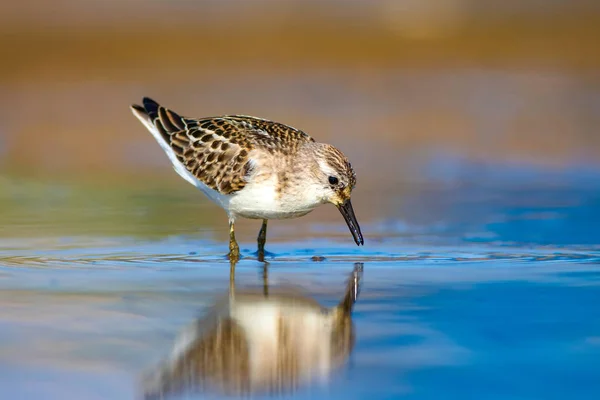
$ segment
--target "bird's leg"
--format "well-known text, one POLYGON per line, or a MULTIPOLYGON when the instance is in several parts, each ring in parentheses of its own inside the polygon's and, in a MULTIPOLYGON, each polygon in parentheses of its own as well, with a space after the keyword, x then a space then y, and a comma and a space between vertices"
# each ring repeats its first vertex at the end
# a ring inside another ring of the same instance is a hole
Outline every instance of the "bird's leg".
POLYGON ((235 238, 234 227, 234 221, 230 219, 229 224, 229 233, 230 237, 229 246, 229 254, 228 256, 230 260, 234 262, 238 261, 240 256, 239 247, 235 238))
POLYGON ((264 255, 265 251, 264 249, 266 241, 267 227, 267 219, 263 219, 262 225, 258 235, 257 241, 258 243, 258 261, 264 262, 264 255))

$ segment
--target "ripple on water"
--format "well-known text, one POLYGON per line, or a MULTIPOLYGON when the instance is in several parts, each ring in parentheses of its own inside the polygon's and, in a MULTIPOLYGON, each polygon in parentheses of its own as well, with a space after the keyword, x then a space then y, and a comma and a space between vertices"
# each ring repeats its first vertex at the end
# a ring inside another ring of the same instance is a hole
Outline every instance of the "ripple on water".
MULTIPOLYGON (((327 386, 314 382, 293 390, 294 397, 342 397, 350 399, 398 396, 427 399, 476 396, 490 398, 550 398, 560 393, 578 398, 592 398, 590 393, 599 393, 600 318, 592 305, 600 300, 600 255, 595 247, 544 247, 532 248, 470 244, 463 246, 392 246, 383 240, 366 251, 347 244, 315 241, 271 245, 274 256, 266 270, 269 286, 290 292, 295 287, 325 308, 335 307, 344 291, 345 283, 358 260, 363 262, 363 284, 352 316, 356 342, 344 364, 326 378, 327 386), (530 373, 520 373, 524 365, 530 373)), ((223 257, 224 244, 208 241, 185 240, 139 241, 106 238, 80 246, 34 242, 39 248, 3 246, 0 257, 0 388, 11 398, 131 398, 140 392, 140 375, 168 355, 179 332, 205 315, 215 302, 230 290, 229 264, 223 257)), ((255 260, 248 244, 247 257, 236 266, 235 286, 263 292, 265 278, 263 264, 255 260)))

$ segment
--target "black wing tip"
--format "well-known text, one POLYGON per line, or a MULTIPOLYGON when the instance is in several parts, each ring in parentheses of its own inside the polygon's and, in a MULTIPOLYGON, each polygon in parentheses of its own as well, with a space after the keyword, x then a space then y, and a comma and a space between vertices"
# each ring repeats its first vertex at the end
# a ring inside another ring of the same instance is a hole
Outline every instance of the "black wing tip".
POLYGON ((145 114, 146 112, 145 108, 137 104, 132 104, 130 107, 134 110, 138 112, 143 113, 145 114))
POLYGON ((157 102, 151 98, 145 96, 144 98, 143 96, 142 102, 145 107, 159 107, 159 106, 158 102, 157 102))
POLYGON ((144 108, 146 112, 150 117, 154 119, 158 113, 158 111, 160 107, 159 103, 148 97, 143 97, 142 102, 144 108))

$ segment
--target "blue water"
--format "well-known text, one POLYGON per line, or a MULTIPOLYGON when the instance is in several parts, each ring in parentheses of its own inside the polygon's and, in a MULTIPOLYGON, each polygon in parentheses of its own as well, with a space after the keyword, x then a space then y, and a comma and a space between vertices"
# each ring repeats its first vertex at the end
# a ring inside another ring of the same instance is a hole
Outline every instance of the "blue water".
MULTIPOLYGON (((595 399, 600 391, 600 314, 596 309, 600 296, 600 254, 596 252, 565 252, 558 254, 542 251, 513 252, 507 258, 498 258, 496 249, 469 249, 471 261, 449 251, 438 253, 406 248, 406 254, 423 254, 404 261, 374 261, 364 263, 363 285, 353 313, 357 341, 347 363, 330 377, 328 385, 304 387, 293 393, 294 397, 363 398, 415 398, 558 399, 562 398, 595 399)), ((124 257, 115 261, 89 258, 85 263, 56 266, 5 266, 1 270, 0 353, 0 390, 5 398, 105 398, 118 399, 132 398, 138 391, 139 374, 166 355, 178 330, 202 313, 205 307, 228 289, 229 265, 222 261, 197 262, 193 255, 177 260, 164 257, 135 261, 124 257)), ((348 256, 339 256, 334 261, 310 262, 305 259, 272 262, 269 267, 269 281, 274 286, 285 283, 299 286, 324 306, 334 306, 343 292, 344 282, 353 265, 348 256)), ((257 261, 243 261, 236 267, 236 286, 260 286, 262 267, 257 261)))

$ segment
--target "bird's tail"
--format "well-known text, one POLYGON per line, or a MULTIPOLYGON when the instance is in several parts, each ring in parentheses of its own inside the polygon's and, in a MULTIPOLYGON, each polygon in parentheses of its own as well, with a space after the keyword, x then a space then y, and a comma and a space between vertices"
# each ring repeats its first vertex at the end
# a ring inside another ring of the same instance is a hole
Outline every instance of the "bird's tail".
POLYGON ((162 139, 169 145, 171 141, 171 136, 175 133, 186 129, 185 119, 173 111, 166 108, 160 105, 155 101, 147 97, 143 97, 142 105, 133 104, 131 107, 132 112, 150 132, 162 139))

